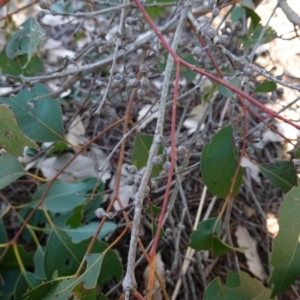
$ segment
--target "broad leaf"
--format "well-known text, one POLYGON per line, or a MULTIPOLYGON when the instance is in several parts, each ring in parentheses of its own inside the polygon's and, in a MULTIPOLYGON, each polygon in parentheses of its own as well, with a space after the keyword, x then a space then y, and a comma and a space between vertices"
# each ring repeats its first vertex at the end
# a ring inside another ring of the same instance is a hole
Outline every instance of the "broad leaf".
MULTIPOLYGON (((228 98, 232 97, 234 94, 231 90, 224 86, 220 84, 219 86, 218 84, 218 91, 224 96, 228 98)), ((239 85, 240 80, 238 78, 234 78, 228 82, 230 83, 230 84, 236 87, 239 85)))
POLYGON ((39 278, 34 274, 30 272, 21 273, 16 284, 15 289, 15 299, 22 299, 22 297, 27 291, 33 287, 39 286, 43 281, 41 278, 39 278))
MULTIPOLYGON (((181 68, 181 72, 187 81, 187 82, 191 82, 196 78, 197 74, 196 72, 189 69, 183 66, 181 68)), ((182 53, 178 53, 178 56, 190 64, 191 64, 197 67, 199 66, 198 61, 192 56, 194 55, 182 53)), ((164 72, 169 54, 167 53, 165 53, 163 57, 163 61, 159 61, 158 64, 158 68, 160 72, 164 72)), ((172 75, 174 78, 176 71, 176 66, 174 66, 172 70, 172 75)))
MULTIPOLYGON (((58 277, 65 276, 69 276, 75 274, 85 254, 91 240, 91 238, 83 241, 77 244, 73 243, 70 237, 63 231, 58 229, 54 232, 51 235, 48 242, 45 253, 45 272, 48 279, 51 279, 54 273, 57 272, 58 277)), ((97 275, 96 280, 102 284, 106 283, 114 276, 120 281, 122 274, 122 266, 116 254, 113 250, 109 250, 105 255, 102 265, 99 280, 97 275)), ((102 253, 107 248, 107 244, 97 239, 92 251, 94 253, 102 253)))
POLYGON ((228 245, 222 242, 219 236, 221 223, 219 222, 217 218, 211 218, 213 219, 208 219, 200 223, 197 229, 191 234, 189 246, 190 247, 199 251, 202 250, 211 250, 214 257, 222 255, 235 250, 241 252, 245 251, 240 248, 235 248, 228 245))
MULTIPOLYGON (((19 268, 19 263, 16 256, 15 252, 12 246, 11 246, 0 261, 1 269, 2 270, 10 269, 19 268)), ((34 265, 34 261, 33 263, 34 258, 34 254, 35 253, 26 251, 23 245, 18 245, 15 250, 16 250, 18 254, 18 258, 22 260, 23 266, 26 268, 32 268, 34 265)))
POLYGON ((16 284, 21 273, 20 269, 18 268, 15 269, 1 270, 1 279, 0 290, 1 300, 11 300, 13 297, 15 289, 16 284))
POLYGON ((6 98, 0 98, 0 102, 4 103, 10 106, 10 107, 16 116, 19 127, 28 137, 36 141, 43 142, 47 142, 63 140, 63 129, 61 108, 59 103, 51 98, 45 95, 49 94, 49 90, 42 84, 38 83, 31 90, 25 89, 21 90, 17 96, 6 98), (39 100, 34 99, 41 96, 45 96, 46 97, 39 100))
MULTIPOLYGON (((0 57, 0 71, 5 74, 14 75, 32 76, 43 71, 44 70, 44 66, 42 60, 36 55, 34 55, 25 68, 24 66, 28 60, 27 55, 18 56, 18 57, 14 59, 10 59, 6 56, 5 49, 1 52, 0 57)), ((19 79, 15 79, 15 81, 20 81, 19 79)))
POLYGON ((245 13, 245 9, 237 5, 235 6, 234 6, 231 12, 230 16, 232 23, 235 23, 241 20, 242 20, 243 14, 245 13))
POLYGON ((23 156, 23 151, 26 145, 27 146, 34 149, 39 150, 38 145, 33 141, 24 135, 24 134, 19 128, 14 115, 8 106, 4 105, 0 105, 0 113, 1 117, 0 122, 0 136, 2 137, 0 143, 0 148, 4 148, 8 154, 15 156, 23 156))
POLYGON ((291 189, 287 194, 279 209, 278 214, 279 231, 277 236, 273 242, 273 250, 270 262, 273 268, 272 274, 270 279, 270 283, 274 284, 274 288, 272 294, 274 296, 287 290, 294 281, 300 274, 300 245, 299 241, 300 231, 300 186, 291 189))
POLYGON ((204 182, 211 193, 221 198, 226 198, 233 184, 232 197, 237 194, 242 182, 243 171, 241 167, 238 165, 237 152, 235 148, 232 133, 232 126, 227 126, 214 135, 211 141, 205 145, 202 153, 201 162, 201 169, 204 182), (237 168, 238 172, 234 184, 233 181, 237 168))
POLYGON ((72 293, 76 298, 74 299, 78 299, 91 300, 97 299, 101 300, 103 298, 100 298, 100 293, 99 289, 95 288, 91 289, 86 289, 84 286, 84 282, 80 282, 80 283, 76 285, 72 292, 72 293))
POLYGON ((254 93, 266 93, 275 91, 277 88, 277 86, 275 82, 271 81, 266 81, 262 83, 255 88, 254 93))
MULTIPOLYGON (((89 178, 80 182, 72 183, 57 181, 55 181, 51 186, 48 192, 44 201, 44 207, 49 211, 56 213, 62 213, 70 211, 87 201, 89 197, 88 192, 92 191, 95 186, 98 182, 97 178, 89 178)), ((34 195, 31 206, 34 207, 38 201, 39 201, 48 185, 48 183, 41 186, 39 190, 34 195)))
POLYGON ((300 158, 300 147, 299 147, 295 150, 294 155, 294 157, 298 159, 300 158))
POLYGON ((246 6, 244 6, 245 10, 246 10, 247 16, 249 16, 251 20, 251 25, 250 23, 249 31, 251 31, 255 29, 259 24, 261 20, 261 18, 253 9, 249 8, 246 6))
MULTIPOLYGON (((92 222, 88 224, 78 227, 75 229, 64 229, 64 230, 71 238, 73 243, 79 243, 93 236, 98 228, 99 224, 98 222, 92 222)), ((118 225, 112 222, 105 222, 98 236, 99 239, 103 239, 105 236, 113 231, 117 228, 118 228, 118 225)))
POLYGON ((263 175, 267 178, 269 178, 272 183, 275 187, 280 189, 284 192, 287 193, 292 187, 297 185, 297 176, 295 168, 293 163, 292 162, 282 161, 278 161, 278 162, 267 164, 263 164, 259 165, 261 171, 263 175))
MULTIPOLYGON (((78 288, 75 287, 79 286, 87 290, 91 289, 95 291, 95 289, 97 284, 97 280, 99 276, 104 256, 103 254, 98 253, 96 254, 90 254, 86 256, 87 266, 86 270, 81 276, 77 278, 65 279, 61 280, 53 281, 53 288, 49 292, 49 294, 43 299, 53 299, 54 296, 57 299, 71 299, 73 294, 73 290, 75 289, 75 296, 78 292, 78 288)), ((32 299, 33 295, 38 294, 35 292, 41 288, 37 286, 37 289, 32 291, 33 292, 27 294, 28 299, 32 299)), ((38 296, 41 297, 41 292, 38 296)), ((84 297, 83 299, 89 299, 84 297)), ((95 293, 93 291, 93 296, 95 293)), ((95 294, 97 295, 100 293, 95 294)))
POLYGON ((239 275, 229 274, 225 285, 222 284, 219 277, 215 278, 209 285, 205 291, 204 300, 266 300, 271 299, 271 290, 263 286, 263 284, 256 279, 251 277, 250 275, 242 271, 239 275))
MULTIPOLYGON (((196 78, 197 74, 196 72, 189 69, 185 67, 182 68, 182 73, 185 78, 188 81, 186 82, 191 82, 196 78)), ((188 54, 178 53, 179 57, 183 59, 185 61, 192 65, 196 66, 197 67, 199 66, 198 61, 194 58, 192 54, 188 54)))
MULTIPOLYGON (((252 47, 256 44, 259 37, 264 27, 260 24, 256 26, 257 27, 253 30, 250 30, 248 34, 241 38, 240 37, 240 41, 243 45, 244 49, 248 49, 252 47)), ((262 39, 260 45, 262 45, 270 42, 276 38, 277 36, 277 34, 273 28, 269 26, 266 31, 263 38, 262 39)))
POLYGON ((23 167, 19 161, 14 157, 8 154, 4 153, 4 154, 0 155, 0 189, 2 189, 19 178, 25 174, 25 171, 23 167))
POLYGON ((35 18, 31 17, 25 21, 20 27, 10 38, 6 46, 6 54, 9 59, 13 59, 21 55, 27 54, 27 61, 25 67, 31 59, 33 55, 37 52, 39 43, 41 39, 45 33, 38 23, 35 18))
POLYGON ((44 258, 45 254, 44 252, 44 248, 40 247, 39 246, 35 252, 34 257, 34 267, 35 265, 34 273, 37 277, 42 278, 46 278, 44 270, 44 258))
MULTIPOLYGON (((165 9, 165 7, 161 6, 153 6, 155 7, 150 7, 146 8, 146 12, 148 13, 151 18, 160 17, 165 9)), ((175 1, 171 0, 147 0, 146 3, 149 4, 153 3, 157 3, 164 2, 162 3, 173 2, 175 1)))
POLYGON ((241 0, 240 3, 242 6, 249 8, 253 10, 255 9, 255 4, 254 6, 253 0, 241 0))
MULTIPOLYGON (((136 169, 140 169, 146 166, 148 159, 149 155, 149 151, 153 142, 153 136, 140 134, 137 134, 134 141, 134 148, 131 157, 131 162, 138 168, 136 169)), ((162 166, 154 166, 152 170, 152 177, 154 177, 158 176, 162 169, 162 166)), ((162 153, 162 149, 160 146, 159 153, 160 154, 162 153)))

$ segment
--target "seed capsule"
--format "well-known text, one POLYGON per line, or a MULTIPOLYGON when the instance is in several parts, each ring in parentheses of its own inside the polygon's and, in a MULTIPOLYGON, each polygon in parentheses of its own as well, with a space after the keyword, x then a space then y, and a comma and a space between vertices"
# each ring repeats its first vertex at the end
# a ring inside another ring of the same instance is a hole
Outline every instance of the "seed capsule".
POLYGON ((213 17, 217 17, 219 14, 219 10, 216 6, 212 11, 212 15, 213 17))
POLYGON ((97 218, 101 218, 105 216, 106 214, 105 210, 103 208, 99 208, 94 211, 96 212, 94 212, 97 218))
POLYGON ((199 57, 202 55, 203 51, 201 47, 197 46, 192 50, 192 55, 198 58, 199 57))
POLYGON ((163 164, 162 163, 162 158, 158 155, 157 155, 153 157, 152 161, 152 165, 155 166, 163 164))
POLYGON ((128 185, 133 185, 134 183, 134 178, 132 176, 128 176, 125 181, 124 183, 128 185))
POLYGON ((158 185, 156 181, 152 180, 150 182, 150 190, 152 191, 157 189, 158 187, 158 185))
POLYGON ((137 88, 139 85, 140 84, 138 79, 134 78, 133 78, 129 80, 126 86, 129 88, 137 88))
POLYGON ((228 35, 221 35, 219 38, 219 43, 224 46, 225 46, 229 43, 229 39, 230 39, 228 35))
POLYGON ((137 172, 137 167, 135 165, 131 165, 127 167, 128 172, 131 174, 136 174, 137 172))
POLYGON ((134 183, 135 186, 139 187, 141 183, 142 177, 140 176, 135 176, 134 183))
POLYGON ((216 30, 214 28, 210 27, 209 27, 206 32, 207 37, 211 39, 213 39, 217 34, 216 30))
POLYGON ((150 84, 150 80, 146 77, 142 77, 140 81, 140 85, 142 89, 146 89, 145 90, 149 88, 150 84))
POLYGON ((170 165, 171 165, 169 161, 166 161, 163 165, 163 170, 167 172, 170 170, 170 165))
POLYGON ((147 73, 149 70, 149 68, 147 64, 143 63, 142 63, 139 68, 139 71, 142 73, 147 73))
POLYGON ((185 157, 187 155, 188 151, 186 148, 187 147, 181 146, 179 146, 178 149, 178 154, 183 157, 185 157))
POLYGON ((146 94, 146 91, 143 89, 141 88, 137 90, 137 96, 139 99, 143 99, 146 94))

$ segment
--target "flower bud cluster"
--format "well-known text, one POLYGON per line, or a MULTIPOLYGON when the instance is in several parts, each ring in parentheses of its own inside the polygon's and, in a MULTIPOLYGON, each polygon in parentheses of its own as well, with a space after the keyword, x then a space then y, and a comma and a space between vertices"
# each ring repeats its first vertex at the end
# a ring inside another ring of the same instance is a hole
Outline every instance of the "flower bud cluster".
MULTIPOLYGON (((132 186, 134 193, 138 193, 137 192, 140 186, 142 179, 142 174, 137 170, 136 166, 132 165, 131 165, 127 167, 127 170, 130 175, 128 176, 127 177, 124 183, 128 185, 132 186)), ((156 189, 157 189, 158 185, 156 181, 154 180, 150 180, 149 186, 146 187, 144 197, 145 197, 152 191, 156 189)))
POLYGON ((145 97, 150 86, 150 81, 148 77, 147 76, 148 71, 149 73, 149 68, 147 64, 143 63, 142 63, 139 68, 139 71, 142 75, 142 77, 139 81, 138 79, 134 77, 129 79, 129 80, 126 86, 128 87, 126 88, 138 88, 137 92, 137 96, 139 99, 143 99, 145 97))
POLYGON ((99 208, 97 209, 96 209, 94 213, 95 213, 96 217, 100 219, 100 218, 107 217, 109 219, 113 219, 117 214, 117 212, 108 212, 107 214, 103 208, 99 208))

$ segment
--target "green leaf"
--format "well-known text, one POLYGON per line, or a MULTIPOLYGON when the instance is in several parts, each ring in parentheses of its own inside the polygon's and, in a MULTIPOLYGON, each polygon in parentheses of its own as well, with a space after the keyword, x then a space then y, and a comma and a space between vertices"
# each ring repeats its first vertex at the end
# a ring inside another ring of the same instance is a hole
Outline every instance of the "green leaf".
POLYGON ((273 269, 269 282, 275 285, 272 293, 272 297, 287 290, 294 281, 300 274, 300 245, 299 241, 300 231, 300 186, 292 188, 286 195, 285 198, 280 207, 278 213, 279 232, 273 243, 273 250, 270 262, 273 268, 273 269))
MULTIPOLYGON (((0 221, 0 244, 4 244, 8 241, 7 234, 5 226, 3 222, 3 218, 1 216, 0 221)), ((4 251, 4 248, 0 248, 0 257, 4 251)), ((2 214, 0 215, 3 215, 3 211, 2 214)))
POLYGON ((253 0, 241 0, 240 3, 242 6, 249 8, 253 10, 255 9, 255 4, 254 6, 253 0))
POLYGON ((19 161, 14 157, 8 154, 4 153, 0 155, 0 189, 2 189, 16 180, 22 176, 26 173, 23 167, 19 161))
MULTIPOLYGON (((57 181, 55 181, 48 192, 44 201, 44 207, 49 211, 56 213, 62 213, 70 211, 87 201, 89 197, 88 192, 93 190, 94 186, 98 182, 97 178, 89 178, 76 183, 72 183, 57 181)), ((38 191, 34 195, 31 206, 34 207, 38 201, 39 201, 48 185, 48 183, 42 185, 38 191)))
POLYGON ((231 12, 231 18, 230 16, 232 23, 235 23, 241 20, 245 11, 244 8, 241 7, 237 5, 235 6, 234 7, 231 12))
MULTIPOLYGON (((48 279, 51 279, 54 273, 57 272, 58 277, 74 275, 77 270, 82 260, 91 241, 91 238, 83 241, 77 244, 73 243, 71 239, 64 231, 58 229, 51 234, 45 252, 45 272, 48 279)), ((122 277, 122 266, 116 254, 113 250, 109 250, 105 255, 102 264, 100 276, 95 279, 107 283, 113 276, 119 281, 122 277)), ((99 240, 97 240, 92 250, 92 253, 102 253, 107 248, 107 244, 99 240)))
POLYGON ((199 103, 203 104, 207 103, 210 98, 211 100, 211 96, 212 97, 214 93, 217 89, 219 85, 220 84, 214 84, 210 87, 208 86, 204 88, 204 90, 202 95, 201 102, 199 103))
MULTIPOLYGON (((50 292, 52 288, 58 285, 58 280, 55 280, 51 281, 45 282, 29 291, 23 295, 22 300, 30 300, 43 299, 49 299, 47 300, 53 299, 53 297, 51 298, 52 295, 50 295, 50 298, 46 295, 50 292)), ((58 297, 57 300, 59 300, 58 297)))
MULTIPOLYGON (((187 81, 189 83, 193 81, 196 78, 197 74, 196 72, 189 69, 185 67, 182 67, 182 71, 181 69, 183 75, 187 81)), ((194 58, 192 54, 187 54, 179 53, 179 57, 181 58, 190 64, 195 66, 197 67, 199 66, 198 61, 194 58)))
POLYGON ((66 225, 67 225, 71 228, 77 228, 83 224, 81 222, 83 218, 83 209, 84 205, 80 205, 80 206, 75 207, 71 216, 68 213, 68 219, 66 221, 66 225))
MULTIPOLYGON (((181 70, 182 74, 188 82, 191 82, 196 78, 197 74, 196 72, 189 69, 183 66, 182 65, 181 70)), ((200 65, 198 63, 191 54, 179 53, 178 52, 178 56, 187 62, 197 67, 200 65)), ((168 56, 168 52, 163 55, 163 61, 159 61, 158 64, 158 68, 159 72, 163 73, 166 67, 166 64, 168 56)), ((176 70, 176 66, 173 66, 172 73, 172 77, 176 76, 175 75, 176 70)))
MULTIPOLYGON (((264 27, 260 24, 256 26, 257 27, 253 30, 250 30, 248 34, 241 38, 240 37, 240 41, 243 45, 244 49, 248 49, 254 46, 256 43, 264 27)), ((263 38, 262 39, 260 45, 262 45, 270 42, 277 37, 277 34, 273 28, 269 26, 266 31, 263 38)))
MULTIPOLYGON (((231 90, 224 86, 220 84, 219 86, 218 84, 218 91, 224 96, 228 98, 232 97, 234 94, 231 90)), ((231 79, 229 83, 234 86, 236 87, 238 86, 240 81, 239 78, 235 78, 231 79)))
POLYGON ((161 211, 161 208, 153 205, 149 205, 146 209, 146 213, 151 217, 153 218, 157 218, 159 215, 161 211))
POLYGON ((275 91, 277 88, 277 84, 275 82, 271 81, 266 81, 260 84, 255 88, 254 93, 266 93, 275 91))
POLYGON ((10 38, 6 46, 6 54, 9 59, 13 59, 18 56, 27 54, 27 61, 25 67, 29 62, 33 56, 38 50, 38 46, 42 37, 46 34, 45 33, 38 23, 35 18, 31 17, 25 21, 20 27, 10 38))
POLYGON ((211 193, 221 198, 226 198, 231 188, 236 171, 238 168, 238 173, 232 189, 232 197, 237 194, 242 182, 243 170, 238 164, 237 153, 234 145, 231 126, 227 126, 214 135, 211 141, 205 145, 202 153, 201 162, 201 169, 204 182, 211 193))
POLYGON ((34 273, 37 277, 42 278, 46 278, 46 276, 44 270, 44 258, 45 254, 42 248, 43 247, 38 247, 36 251, 35 250, 34 259, 34 267, 35 265, 34 273))
MULTIPOLYGON (((6 55, 5 50, 4 48, 0 55, 0 71, 4 74, 15 75, 32 76, 37 74, 43 71, 44 70, 44 66, 42 60, 36 55, 33 56, 27 65, 26 62, 28 61, 27 55, 18 56, 18 57, 14 59, 9 59, 6 55), (25 65, 26 64, 26 67, 24 67, 25 65)), ((19 79, 15 79, 16 81, 20 81, 19 79)))
MULTIPOLYGON (((149 155, 149 151, 153 142, 153 136, 149 135, 137 134, 135 138, 133 147, 134 147, 131 157, 131 162, 138 168, 136 169, 140 169, 146 166, 149 155)), ((155 177, 159 175, 159 174, 162 170, 162 166, 154 166, 152 170, 152 177, 155 177)), ((163 151, 161 146, 158 152, 160 155, 163 151)))
POLYGON ((299 147, 295 150, 294 155, 294 157, 298 159, 300 158, 300 147, 299 147))
POLYGON ((197 229, 191 234, 189 246, 190 247, 198 251, 203 250, 211 250, 214 257, 220 256, 232 251, 238 251, 243 253, 245 249, 232 247, 222 242, 220 238, 219 238, 221 222, 216 218, 212 218, 204 221, 200 223, 197 229))
POLYGON ((14 294, 15 288, 15 286, 18 280, 21 273, 20 269, 13 269, 3 270, 2 268, 1 273, 1 278, 0 291, 1 299, 4 300, 11 300, 14 294))
MULTIPOLYGON (((157 7, 153 6, 155 7, 150 7, 146 8, 146 11, 151 18, 160 17, 165 9, 166 8, 162 6, 158 7, 157 5, 157 7)), ((146 3, 146 4, 157 3, 164 2, 162 3, 173 2, 173 0, 172 0, 147 0, 146 3)))
POLYGON ((15 289, 15 299, 22 299, 22 296, 30 289, 39 285, 43 282, 43 280, 39 278, 34 274, 30 272, 21 273, 16 284, 15 289))
POLYGON ((279 161, 278 162, 267 164, 263 164, 259 165, 261 171, 263 175, 267 178, 269 178, 272 183, 275 187, 280 189, 285 193, 287 193, 292 187, 297 185, 297 175, 293 162, 279 161))
MULTIPOLYGON (((271 299, 271 290, 263 286, 263 284, 256 279, 251 277, 250 275, 242 271, 239 275, 240 284, 237 285, 237 279, 235 278, 229 279, 225 285, 222 284, 219 277, 215 278, 209 285, 205 291, 204 300, 229 300, 233 299, 246 300, 266 300, 271 299)), ((232 276, 231 274, 227 277, 232 276)))
MULTIPOLYGON (((55 143, 51 148, 47 150, 46 154, 48 155, 53 154, 54 156, 58 156, 65 151, 69 150, 70 149, 70 145, 63 141, 62 141, 55 143)), ((48 148, 43 145, 42 144, 41 149, 44 150, 43 148, 48 148)))
MULTIPOLYGON (((2 270, 19 268, 19 263, 16 257, 16 255, 12 246, 11 245, 7 251, 0 261, 1 269, 2 270)), ((23 245, 18 245, 17 248, 16 247, 20 260, 21 258, 24 267, 27 268, 32 268, 34 265, 34 254, 35 253, 26 251, 23 245)))
MULTIPOLYGON (((158 226, 156 222, 154 221, 152 221, 152 237, 154 238, 156 234, 158 226)), ((164 231, 163 228, 162 228, 159 234, 159 238, 162 238, 166 236, 164 231)))
POLYGON ((25 134, 30 138, 36 141, 45 142, 64 140, 61 108, 58 102, 47 96, 39 100, 33 100, 37 97, 49 94, 49 90, 43 85, 37 82, 31 90, 25 89, 21 90, 17 96, 6 98, 0 98, 0 102, 4 103, 10 106, 10 107, 16 116, 18 125, 25 134))
POLYGON ((15 156, 23 156, 23 151, 26 145, 27 146, 34 149, 39 150, 38 145, 33 141, 24 135, 24 134, 19 128, 13 113, 7 105, 0 105, 0 135, 1 137, 0 148, 4 148, 8 154, 15 156))
MULTIPOLYGON (((152 237, 154 237, 156 233, 157 229, 157 224, 155 220, 159 215, 161 211, 161 208, 158 207, 153 205, 149 205, 146 210, 146 213, 151 217, 152 221, 152 237)), ((165 233, 163 229, 161 229, 160 235, 159 237, 161 238, 165 237, 165 233)))
POLYGON ((259 23, 260 23, 261 19, 259 15, 257 15, 257 13, 252 9, 245 6, 245 11, 246 9, 247 14, 250 18, 251 19, 251 23, 249 29, 251 31, 256 28, 259 23))
MULTIPOLYGON (((74 243, 79 243, 88 238, 92 237, 95 233, 100 223, 96 222, 92 222, 88 224, 80 227, 78 227, 75 229, 63 229, 72 239, 73 244, 74 243)), ((105 222, 98 236, 98 239, 102 239, 108 234, 115 230, 119 226, 112 222, 105 222)))

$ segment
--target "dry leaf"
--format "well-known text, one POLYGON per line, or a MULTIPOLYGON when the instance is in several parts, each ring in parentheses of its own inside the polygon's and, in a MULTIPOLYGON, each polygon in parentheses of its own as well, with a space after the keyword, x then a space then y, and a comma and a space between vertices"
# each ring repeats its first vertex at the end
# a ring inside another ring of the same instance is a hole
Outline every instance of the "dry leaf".
MULTIPOLYGON (((208 104, 208 103, 203 104, 205 105, 200 104, 193 108, 193 109, 188 115, 190 116, 184 121, 183 125, 187 128, 188 128, 188 135, 189 135, 195 132, 199 122, 202 120, 205 114, 208 104)), ((201 126, 200 130, 203 130, 204 126, 204 122, 201 126)))
POLYGON ((250 272, 262 281, 266 279, 266 274, 264 270, 259 256, 257 252, 257 242, 250 235, 248 231, 245 227, 239 226, 238 225, 235 235, 237 239, 237 243, 239 247, 244 247, 248 248, 246 249, 244 254, 246 258, 248 267, 250 272))
MULTIPOLYGON (((155 269, 157 273, 164 282, 165 280, 165 266, 163 260, 162 262, 161 252, 158 252, 156 256, 155 265, 155 269)), ((154 286, 153 291, 155 291, 152 296, 152 300, 161 300, 163 299, 163 295, 161 291, 160 284, 156 278, 155 278, 154 282, 154 286)), ((148 265, 145 270, 143 274, 144 280, 144 284, 147 289, 150 269, 150 266, 148 265)))
MULTIPOLYGON (((68 181, 72 181, 77 179, 81 179, 89 177, 97 177, 98 173, 95 168, 94 162, 92 158, 83 156, 84 155, 79 155, 63 172, 63 173, 59 175, 58 179, 68 181)), ((39 166, 45 178, 50 179, 54 177, 57 173, 75 154, 69 153, 61 154, 63 155, 47 158, 40 163, 39 166)))
MULTIPOLYGON (((134 196, 133 190, 132 186, 125 184, 125 181, 127 177, 129 174, 127 170, 127 168, 128 164, 123 164, 121 174, 122 174, 120 182, 119 193, 119 199, 123 206, 124 207, 126 207, 129 203, 130 198, 133 198, 134 196)), ((109 186, 110 189, 115 190, 116 174, 115 174, 111 180, 109 186)), ((115 210, 119 210, 121 208, 117 201, 115 201, 114 204, 114 208, 115 210)))
POLYGON ((241 162, 241 166, 250 170, 250 175, 252 179, 260 185, 261 185, 261 180, 259 176, 260 170, 260 168, 249 160, 247 157, 243 156, 241 162))
POLYGON ((84 138, 85 132, 85 128, 79 115, 77 115, 75 119, 70 126, 70 128, 68 133, 66 136, 67 141, 76 146, 81 146, 85 144, 86 143, 86 139, 84 138))
POLYGON ((256 215, 256 210, 249 206, 245 204, 243 204, 243 210, 247 219, 251 218, 252 216, 256 215))
MULTIPOLYGON (((158 117, 158 111, 154 113, 151 112, 151 109, 152 105, 148 104, 147 104, 139 111, 138 116, 138 121, 142 120, 145 116, 151 114, 151 116, 145 120, 141 122, 142 123, 138 126, 138 130, 141 130, 145 128, 150 122, 158 117)), ((154 106, 152 109, 152 111, 157 109, 158 107, 159 106, 154 106)))
MULTIPOLYGON (((92 153, 92 157, 87 157, 83 155, 79 155, 63 172, 63 173, 59 175, 58 179, 68 181, 72 181, 89 177, 98 177, 104 182, 111 177, 109 169, 99 174, 98 169, 98 163, 103 163, 106 158, 105 154, 95 154, 95 149, 93 155, 92 153), (99 160, 103 160, 102 162, 99 160)), ((50 179, 54 177, 57 173, 75 154, 69 153, 61 154, 63 155, 47 158, 38 163, 38 167, 39 166, 45 178, 50 179)))

